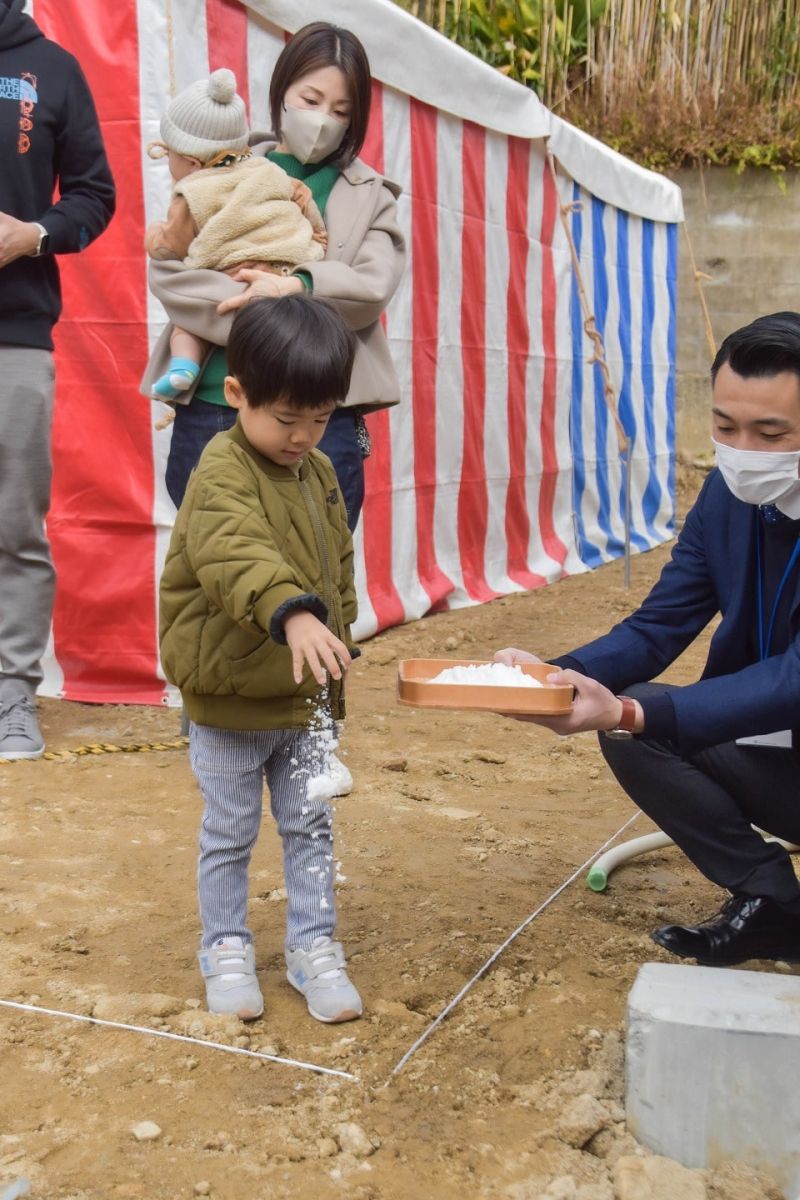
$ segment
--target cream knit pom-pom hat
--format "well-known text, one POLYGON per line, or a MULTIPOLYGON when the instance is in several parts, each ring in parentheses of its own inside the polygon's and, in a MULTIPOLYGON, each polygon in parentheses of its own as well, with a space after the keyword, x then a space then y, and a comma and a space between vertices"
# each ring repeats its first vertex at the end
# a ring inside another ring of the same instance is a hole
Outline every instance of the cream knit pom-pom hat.
POLYGON ((205 163, 224 150, 241 151, 247 147, 249 134, 244 102, 236 92, 236 77, 228 68, 219 68, 207 78, 192 83, 171 101, 161 120, 161 137, 167 147, 182 155, 191 156, 205 163))

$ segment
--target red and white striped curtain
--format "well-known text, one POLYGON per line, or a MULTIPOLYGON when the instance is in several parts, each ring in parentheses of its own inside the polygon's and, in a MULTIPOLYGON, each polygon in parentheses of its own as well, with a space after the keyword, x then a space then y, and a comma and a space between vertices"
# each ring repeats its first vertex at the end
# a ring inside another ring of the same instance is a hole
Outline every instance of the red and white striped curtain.
MULTIPOLYGON (((547 166, 545 140, 509 136, 455 116, 376 80, 365 159, 404 187, 399 213, 410 246, 409 269, 386 315, 386 329, 402 385, 403 404, 369 418, 374 450, 367 464, 367 498, 356 538, 360 637, 433 610, 475 603, 549 582, 621 553, 620 466, 580 327, 569 250, 559 218, 559 205, 573 201, 573 181, 562 171, 556 183, 547 166)), ((166 212, 169 172, 145 154, 170 94, 221 65, 233 68, 254 128, 267 130, 267 84, 287 32, 264 17, 268 1, 208 0, 35 0, 28 6, 43 31, 76 54, 92 86, 118 188, 118 214, 106 234, 83 254, 61 259, 65 312, 58 326, 54 495, 48 526, 58 576, 53 635, 42 692, 79 700, 165 703, 169 698, 157 655, 157 583, 174 513, 162 482, 170 432, 156 430, 151 404, 138 393, 139 378, 164 315, 148 293, 142 239, 145 223, 166 212)), ((583 264, 604 311, 605 330, 634 440, 634 548, 654 545, 671 534, 673 485, 674 225, 635 216, 596 201, 590 190, 581 193, 582 209, 571 217, 583 264)))

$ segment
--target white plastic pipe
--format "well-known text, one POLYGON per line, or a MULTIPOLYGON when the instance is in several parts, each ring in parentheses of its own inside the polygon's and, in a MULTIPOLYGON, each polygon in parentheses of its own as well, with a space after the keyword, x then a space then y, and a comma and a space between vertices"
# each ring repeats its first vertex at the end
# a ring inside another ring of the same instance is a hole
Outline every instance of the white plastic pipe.
MULTIPOLYGON (((673 840, 663 832, 659 831, 654 833, 638 837, 611 848, 597 859, 587 875, 587 884, 592 891, 601 892, 607 887, 609 877, 616 868, 629 859, 650 851, 667 847, 674 844, 673 840)), ((754 825, 754 830, 762 835, 765 841, 778 843, 790 853, 800 853, 800 846, 788 842, 765 832, 754 825)))
POLYGON ((617 866, 631 858, 650 851, 663 848, 674 844, 671 838, 663 832, 658 831, 625 842, 610 849, 596 860, 587 875, 587 884, 592 891, 602 892, 607 886, 608 878, 617 866))

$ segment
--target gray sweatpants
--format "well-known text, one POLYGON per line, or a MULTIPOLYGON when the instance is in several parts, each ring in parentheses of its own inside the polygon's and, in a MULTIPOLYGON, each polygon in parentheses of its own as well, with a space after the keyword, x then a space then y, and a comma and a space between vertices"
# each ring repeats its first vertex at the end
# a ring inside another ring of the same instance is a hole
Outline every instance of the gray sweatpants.
POLYGON ((308 799, 307 782, 320 770, 319 744, 307 730, 230 731, 190 723, 190 760, 205 803, 200 835, 198 890, 203 949, 211 946, 219 938, 237 936, 250 943, 253 936, 247 927, 248 865, 260 829, 264 778, 269 788, 272 810, 283 845, 284 877, 288 900, 286 946, 308 950, 317 936, 332 936, 335 928, 333 885, 334 871, 331 810, 329 802, 308 799))
POLYGON ((54 383, 53 355, 48 350, 0 345, 0 700, 22 692, 32 696, 42 678, 41 660, 49 637, 55 578, 43 522, 49 508, 52 471, 51 430, 54 383))

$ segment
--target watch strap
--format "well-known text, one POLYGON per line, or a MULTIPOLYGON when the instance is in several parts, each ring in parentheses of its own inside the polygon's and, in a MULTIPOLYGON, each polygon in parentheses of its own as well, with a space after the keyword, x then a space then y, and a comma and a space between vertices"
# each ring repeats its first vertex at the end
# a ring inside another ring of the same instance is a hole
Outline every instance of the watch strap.
POLYGON ((41 257, 46 251, 49 240, 49 236, 48 232, 42 224, 38 222, 32 222, 39 231, 39 238, 35 249, 32 255, 34 257, 41 257))
POLYGON ((635 727, 637 713, 636 704, 633 698, 626 696, 617 696, 622 705, 622 712, 619 720, 616 726, 608 732, 633 734, 635 727))

